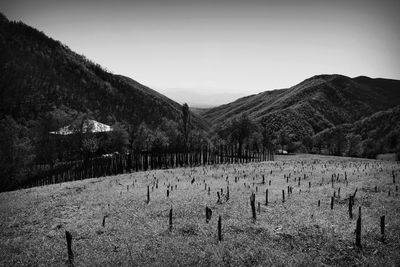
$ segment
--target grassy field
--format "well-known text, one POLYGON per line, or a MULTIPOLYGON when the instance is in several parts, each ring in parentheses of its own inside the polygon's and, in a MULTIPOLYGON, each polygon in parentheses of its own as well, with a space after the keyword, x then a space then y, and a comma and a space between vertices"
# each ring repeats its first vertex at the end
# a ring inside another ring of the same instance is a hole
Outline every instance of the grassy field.
POLYGON ((352 265, 400 266, 400 196, 396 189, 400 179, 400 165, 395 162, 308 155, 278 156, 275 162, 268 162, 237 165, 223 165, 142 172, 39 187, 0 194, 0 266, 36 266, 40 265, 57 266, 68 264, 67 246, 64 231, 71 232, 73 239, 74 265, 79 266, 95 265, 108 266, 187 266, 191 265, 208 266, 272 266, 293 265, 297 266, 352 265), (359 206, 362 210, 362 249, 355 247, 355 230, 359 206), (257 219, 253 222, 249 199, 252 192, 256 193, 256 206, 260 201, 260 210, 257 214, 257 219), (348 210, 348 196, 356 191, 354 217, 350 220, 348 210), (385 242, 380 241, 380 218, 386 215, 385 242), (222 242, 217 241, 217 223, 219 214, 222 218, 222 242), (206 205, 212 209, 212 220, 206 224, 205 213, 206 205), (173 227, 169 230, 169 213, 172 206, 173 212, 173 227), (221 202, 217 204, 217 191, 223 191, 221 202), (265 192, 268 188, 269 203, 265 206, 265 192), (147 189, 149 185, 151 202, 147 203, 147 189), (330 203, 335 191, 333 211, 330 203), (282 201, 282 190, 285 190, 285 202, 282 201), (225 199, 228 185, 230 198, 225 199), (393 185, 393 170, 397 180, 393 185), (288 195, 288 186, 292 187, 292 193, 288 195), (103 227, 103 216, 107 216, 103 227), (332 188, 332 174, 335 182, 332 188), (263 174, 266 181, 262 185, 263 174), (167 198, 168 187, 171 193, 167 198))

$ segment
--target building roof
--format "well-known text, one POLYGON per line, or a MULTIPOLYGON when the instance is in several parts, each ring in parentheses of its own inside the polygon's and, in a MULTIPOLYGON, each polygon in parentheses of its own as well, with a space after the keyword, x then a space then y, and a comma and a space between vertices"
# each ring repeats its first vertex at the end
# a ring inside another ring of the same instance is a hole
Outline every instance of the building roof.
MULTIPOLYGON (((92 132, 90 133, 108 132, 113 131, 112 127, 108 125, 92 120, 87 119, 83 121, 80 131, 82 133, 92 132)), ((57 131, 50 132, 50 134, 61 135, 69 135, 80 132, 78 131, 80 130, 75 128, 71 125, 67 125, 67 126, 61 128, 57 131)))

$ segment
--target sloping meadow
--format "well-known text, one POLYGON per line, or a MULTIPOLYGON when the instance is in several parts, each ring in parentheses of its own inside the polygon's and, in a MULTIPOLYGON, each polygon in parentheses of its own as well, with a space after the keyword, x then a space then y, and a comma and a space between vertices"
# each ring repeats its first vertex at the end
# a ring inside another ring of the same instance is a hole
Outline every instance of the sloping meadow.
POLYGON ((284 265, 399 265, 400 237, 400 198, 398 190, 400 166, 394 162, 309 155, 279 156, 274 162, 204 166, 133 173, 33 188, 0 194, 0 266, 18 265, 22 266, 49 265, 56 266, 72 264, 77 266, 98 265, 153 266, 284 265), (360 244, 356 244, 356 226, 358 218, 361 218, 360 244), (252 212, 250 200, 251 194, 255 193, 255 213, 252 212), (66 236, 66 231, 72 236, 69 256, 66 236), (206 206, 212 210, 211 218, 206 221, 206 206), (350 219, 349 196, 354 196, 350 219), (219 241, 218 228, 218 218, 221 217, 221 232, 219 241), (382 235, 381 216, 385 216, 382 235))

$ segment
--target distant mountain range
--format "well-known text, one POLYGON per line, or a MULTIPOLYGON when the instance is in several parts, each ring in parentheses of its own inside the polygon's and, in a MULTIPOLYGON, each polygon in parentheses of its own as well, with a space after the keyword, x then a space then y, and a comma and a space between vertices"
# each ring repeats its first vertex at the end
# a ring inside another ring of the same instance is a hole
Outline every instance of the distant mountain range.
MULTIPOLYGON (((309 78, 290 88, 263 92, 258 94, 241 98, 231 103, 213 108, 200 110, 200 114, 204 116, 212 125, 220 125, 246 112, 250 118, 260 122, 275 131, 286 128, 294 140, 300 140, 306 136, 312 136, 326 129, 343 124, 352 124, 376 113, 384 110, 388 110, 400 104, 400 81, 387 79, 373 79, 366 77, 351 78, 341 75, 320 75, 309 78)), ((363 123, 359 121, 357 125, 363 123)))
POLYGON ((208 94, 204 92, 202 94, 200 90, 193 90, 187 89, 189 90, 177 89, 167 89, 159 91, 161 92, 170 98, 179 103, 186 103, 192 108, 212 108, 224 104, 231 102, 241 97, 245 96, 245 94, 235 93, 212 93, 208 94))

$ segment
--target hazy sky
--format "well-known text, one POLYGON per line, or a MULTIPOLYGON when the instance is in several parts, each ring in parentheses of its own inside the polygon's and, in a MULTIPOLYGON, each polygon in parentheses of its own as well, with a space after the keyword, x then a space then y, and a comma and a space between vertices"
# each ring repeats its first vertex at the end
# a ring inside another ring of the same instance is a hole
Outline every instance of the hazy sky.
POLYGON ((14 0, 0 3, 0 9, 9 19, 22 21, 44 32, 51 37, 65 43, 73 50, 88 57, 115 73, 128 76, 163 93, 189 91, 205 94, 232 93, 246 95, 272 89, 289 87, 313 75, 324 73, 338 73, 353 77, 362 75, 400 79, 400 1, 370 0, 350 1, 297 0, 253 1, 200 1, 182 0, 138 1, 30 0, 14 0))

